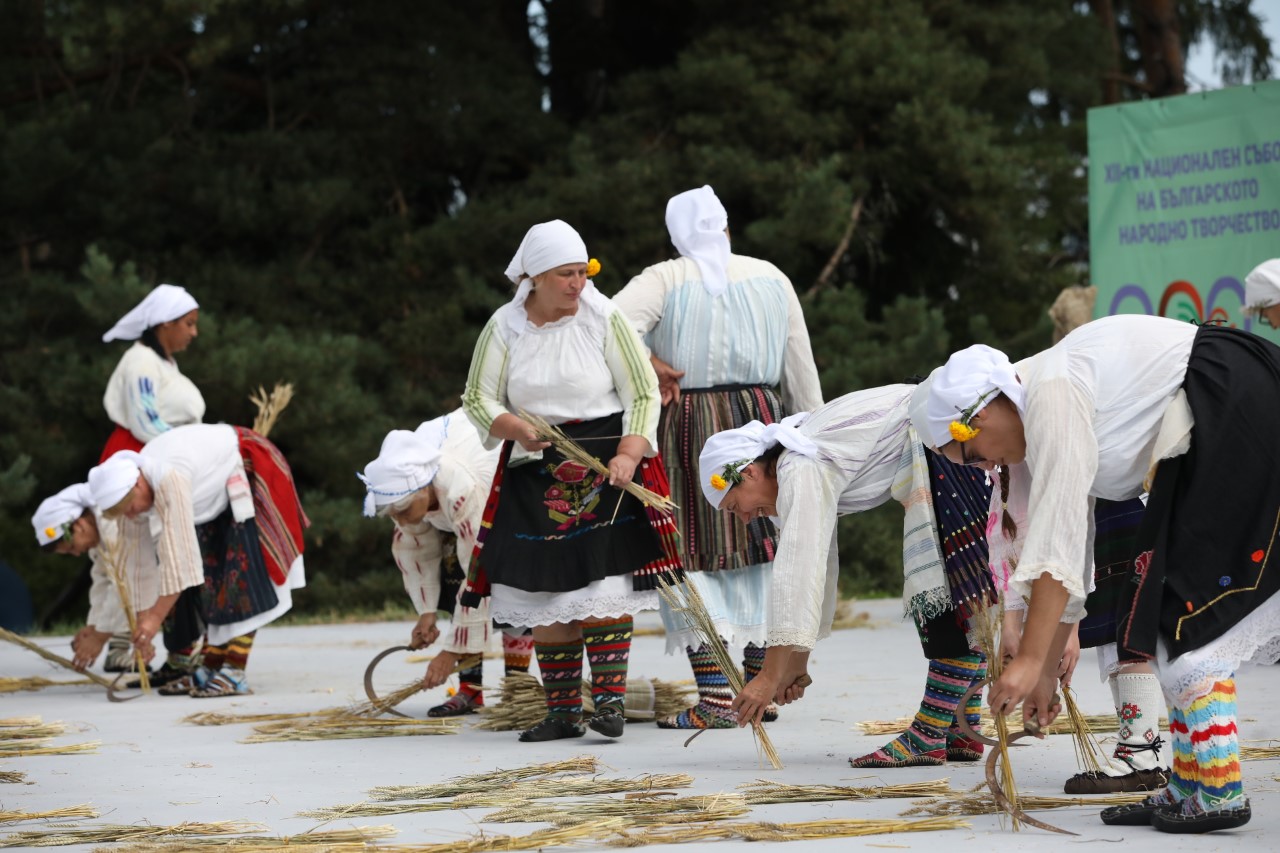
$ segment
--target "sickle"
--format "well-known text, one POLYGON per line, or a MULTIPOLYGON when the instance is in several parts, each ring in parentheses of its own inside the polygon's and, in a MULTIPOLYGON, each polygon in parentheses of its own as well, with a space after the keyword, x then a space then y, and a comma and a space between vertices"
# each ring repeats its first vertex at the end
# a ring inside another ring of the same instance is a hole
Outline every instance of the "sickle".
POLYGON ((133 673, 122 672, 113 680, 107 683, 105 677, 102 681, 106 688, 109 701, 115 703, 121 703, 134 700, 141 697, 144 694, 140 692, 134 696, 123 697, 119 696, 116 691, 122 678, 126 675, 133 673))
MULTIPOLYGON (((1000 748, 1001 744, 996 740, 987 737, 975 731, 969 724, 965 713, 956 713, 955 718, 960 729, 968 738, 991 747, 1000 748)), ((972 684, 964 694, 956 708, 964 709, 971 698, 984 687, 990 683, 991 679, 989 677, 972 684)))
POLYGON ((410 647, 401 645, 388 648, 376 655, 367 666, 364 676, 364 688, 367 696, 374 706, 382 712, 407 719, 415 719, 390 707, 385 707, 385 700, 379 697, 373 686, 373 673, 381 661, 388 656, 399 652, 414 650, 410 647))
MULTIPOLYGON (((1074 836, 1078 834, 1043 822, 1029 816, 1010 801, 1001 788, 996 770, 996 766, 1000 753, 1000 749, 994 749, 989 753, 986 763, 986 780, 998 806, 1017 821, 1021 821, 1033 826, 1049 831, 1074 836)), ((1029 732, 1023 731, 1009 736, 1009 744, 1023 737, 1030 736, 1029 732)))

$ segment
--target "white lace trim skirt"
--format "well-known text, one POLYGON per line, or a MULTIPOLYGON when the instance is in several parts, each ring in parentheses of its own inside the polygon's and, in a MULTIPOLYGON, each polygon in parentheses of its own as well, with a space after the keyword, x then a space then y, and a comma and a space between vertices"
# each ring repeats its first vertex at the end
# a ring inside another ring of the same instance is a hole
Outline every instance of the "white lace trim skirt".
POLYGON ((494 582, 491 589, 491 611, 493 620, 501 624, 532 627, 582 620, 612 618, 658 608, 659 594, 656 590, 638 592, 633 589, 632 575, 628 573, 604 578, 579 589, 566 592, 527 591, 494 582))
MULTIPOLYGON (((691 583, 701 596, 721 638, 733 647, 750 643, 760 646, 766 645, 767 621, 772 564, 756 564, 737 569, 708 572, 688 572, 685 581, 691 583)), ((676 613, 663 600, 659 611, 666 631, 666 655, 682 654, 687 647, 698 647, 702 642, 682 614, 676 613)))
POLYGON ((1167 660, 1168 649, 1162 639, 1159 643, 1155 663, 1162 688, 1168 701, 1184 708, 1197 698, 1208 693, 1215 681, 1232 676, 1241 664, 1247 661, 1262 664, 1270 664, 1280 660, 1280 593, 1276 593, 1255 609, 1220 637, 1202 647, 1186 653, 1171 661, 1167 660))

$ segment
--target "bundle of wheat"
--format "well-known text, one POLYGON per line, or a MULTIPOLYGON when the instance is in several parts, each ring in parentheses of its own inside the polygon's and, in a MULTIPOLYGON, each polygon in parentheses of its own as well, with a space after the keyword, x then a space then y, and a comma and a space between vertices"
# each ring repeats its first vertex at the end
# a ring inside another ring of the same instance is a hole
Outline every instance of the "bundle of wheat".
POLYGON ((49 755, 66 755, 90 753, 95 752, 102 742, 97 741, 51 746, 44 745, 49 739, 42 738, 28 741, 0 742, 0 758, 7 758, 49 755))
MULTIPOLYGON (((998 814, 1004 811, 989 795, 969 792, 962 795, 940 798, 916 805, 901 812, 902 816, 924 815, 942 816, 998 814)), ((1134 792, 1080 797, 1070 797, 1023 794, 1018 802, 1022 811, 1032 811, 1081 806, 1102 807, 1139 802, 1151 792, 1134 792)))
POLYGON ((635 832, 621 832, 620 837, 607 841, 610 846, 631 847, 650 845, 716 841, 734 839, 775 842, 863 836, 907 832, 939 831, 953 829, 968 828, 971 824, 954 818, 928 818, 914 821, 840 819, 806 822, 784 823, 734 823, 730 822, 710 823, 693 826, 655 826, 635 832))
POLYGON ((33 820, 70 819, 81 818, 96 818, 100 816, 98 811, 87 804, 83 804, 42 812, 4 811, 0 809, 0 824, 15 823, 33 820))
POLYGON ((815 802, 856 799, 933 797, 946 795, 951 792, 949 780, 945 779, 931 781, 882 786, 858 787, 815 785, 792 785, 773 783, 761 780, 737 786, 745 792, 746 802, 752 805, 804 802, 815 802))
POLYGON ((0 771, 0 783, 9 784, 17 784, 24 783, 26 779, 26 773, 18 771, 0 771))
POLYGON ((583 755, 564 760, 540 764, 534 764, 508 770, 499 770, 459 777, 440 783, 422 786, 381 786, 370 789, 369 794, 376 801, 443 798, 472 793, 502 790, 517 782, 538 778, 543 779, 568 773, 587 774, 596 773, 600 762, 595 756, 583 755))
POLYGON ((206 836, 224 836, 267 831, 262 825, 236 821, 226 821, 213 823, 188 822, 170 826, 157 826, 107 825, 79 828, 60 828, 48 830, 31 830, 14 833, 0 840, 0 847, 39 847, 122 842, 135 842, 160 841, 179 837, 185 839, 206 836))
POLYGON ((210 850, 220 853, 275 853, 279 851, 309 851, 313 853, 360 853, 366 851, 386 849, 375 845, 378 839, 395 836, 399 832, 394 826, 384 825, 324 831, 316 830, 296 835, 275 837, 251 836, 224 838, 185 838, 179 842, 143 842, 113 849, 110 853, 182 853, 189 850, 210 850))
POLYGON ((0 693, 27 691, 32 692, 55 686, 73 686, 93 683, 89 678, 59 681, 55 681, 40 677, 17 678, 9 677, 0 677, 0 693))
POLYGON ((461 724, 457 719, 444 718, 421 720, 404 718, 396 719, 373 719, 362 717, 332 715, 310 719, 261 723, 254 726, 254 734, 244 739, 241 743, 258 743, 288 741, 308 741, 386 737, 451 735, 460 733, 461 724))
POLYGON ((681 797, 664 797, 582 800, 566 802, 541 802, 512 805, 486 816, 485 822, 510 823, 529 823, 544 822, 559 826, 570 826, 604 818, 625 818, 628 827, 651 825, 702 823, 740 817, 751 809, 742 794, 722 794, 681 797))
POLYGON ((65 733, 66 725, 60 722, 45 723, 41 722, 39 717, 35 717, 34 722, 18 725, 0 726, 0 742, 15 740, 24 740, 37 739, 46 740, 65 733))
POLYGON ((692 785, 693 778, 685 774, 647 774, 629 779, 590 777, 556 778, 552 784, 544 780, 515 781, 500 789, 476 791, 457 795, 451 799, 389 803, 360 803, 341 805, 298 813, 299 817, 327 820, 351 817, 369 817, 468 808, 509 806, 534 799, 641 791, 648 792, 692 785))
POLYGON ((293 394, 293 387, 291 383, 281 383, 277 382, 269 395, 261 385, 256 392, 250 395, 249 399, 255 405, 257 412, 252 427, 253 431, 264 437, 269 436, 279 416, 291 401, 293 394))

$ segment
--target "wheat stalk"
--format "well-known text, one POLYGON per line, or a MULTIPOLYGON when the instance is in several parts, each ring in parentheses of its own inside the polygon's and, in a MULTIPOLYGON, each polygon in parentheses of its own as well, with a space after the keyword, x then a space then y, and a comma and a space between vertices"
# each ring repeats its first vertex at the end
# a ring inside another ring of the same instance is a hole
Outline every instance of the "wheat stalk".
POLYGON ((26 778, 26 773, 18 771, 0 771, 0 783, 7 784, 14 784, 23 783, 26 778))
POLYGON ((110 853, 182 853, 187 850, 208 848, 229 853, 272 853, 284 850, 314 851, 318 849, 331 853, 343 853, 385 849, 373 844, 377 839, 391 837, 399 833, 395 826, 383 825, 324 831, 313 831, 290 836, 268 837, 253 836, 229 838, 185 838, 180 842, 143 842, 113 849, 110 853))
POLYGON ((942 796, 951 793, 949 779, 941 779, 933 781, 899 784, 886 786, 856 787, 816 785, 788 785, 759 780, 738 786, 743 792, 747 803, 751 805, 803 802, 815 802, 883 798, 909 798, 942 796))
POLYGON ((776 842, 862 836, 906 832, 918 832, 968 828, 967 822, 954 818, 926 818, 914 821, 862 819, 838 819, 806 822, 778 823, 753 822, 749 823, 712 823, 695 826, 657 826, 634 833, 621 832, 619 838, 606 842, 611 846, 626 847, 739 839, 750 841, 776 842))
POLYGON ((1062 692, 1067 717, 1072 727, 1072 741, 1077 760, 1077 765, 1085 772, 1101 773, 1103 767, 1099 757, 1104 755, 1101 747, 1093 735, 1089 725, 1080 710, 1073 691, 1065 685, 1062 692))
POLYGON ((547 822, 559 826, 571 826, 609 817, 624 818, 630 826, 664 824, 699 823, 739 817, 751 809, 742 794, 720 794, 684 797, 658 797, 614 799, 555 802, 520 803, 490 814, 485 818, 486 822, 521 823, 547 822))
MULTIPOLYGON (((688 583, 673 585, 660 575, 658 591, 674 613, 682 614, 705 648, 709 650, 729 682, 729 688, 735 698, 745 686, 744 678, 735 661, 730 658, 727 648, 720 638, 718 629, 696 587, 688 583)), ((752 728, 761 751, 775 769, 782 769, 783 765, 762 723, 753 720, 752 728)))
POLYGON ((227 821, 212 823, 188 822, 172 826, 130 825, 107 825, 79 828, 61 828, 47 831, 33 830, 16 832, 0 840, 0 847, 17 847, 26 846, 39 847, 118 842, 141 842, 179 837, 221 836, 266 831, 264 826, 238 821, 227 821))
POLYGON ((691 786, 693 778, 685 774, 647 774, 631 779, 615 779, 592 777, 557 778, 552 785, 545 780, 515 781, 498 790, 486 790, 456 795, 453 799, 388 803, 355 803, 302 812, 296 816, 326 820, 354 817, 379 817, 392 815, 466 808, 508 806, 534 799, 591 794, 603 794, 641 791, 648 792, 669 788, 691 786))
POLYGON ((0 677, 0 693, 27 691, 34 692, 49 687, 56 686, 81 685, 93 683, 88 678, 64 681, 55 681, 39 677, 20 678, 0 677))
POLYGON ((37 744, 47 742, 48 738, 35 741, 19 741, 11 743, 0 743, 0 758, 5 758, 50 755, 64 755, 88 753, 96 752, 97 748, 102 745, 100 741, 94 741, 56 746, 32 746, 33 743, 37 744))
MULTIPOLYGON (((64 667, 72 671, 79 672, 73 662, 34 643, 7 629, 0 627, 0 638, 30 650, 46 660, 64 667)), ((90 680, 110 690, 114 685, 110 680, 91 672, 84 672, 83 675, 90 680)))
POLYGON ((583 755, 550 763, 528 765, 510 770, 499 770, 459 777, 440 783, 422 786, 381 786, 370 789, 369 794, 375 800, 381 801, 440 798, 503 789, 516 782, 568 773, 596 773, 600 762, 595 756, 583 755))
POLYGON ((15 823, 33 820, 54 819, 89 818, 99 817, 99 812, 87 804, 83 804, 42 812, 4 811, 0 809, 0 824, 15 823))
MULTIPOLYGON (((97 551, 105 570, 115 586, 128 626, 131 637, 137 633, 137 616, 133 604, 128 568, 123 557, 123 537, 119 531, 112 534, 101 536, 97 551)), ((134 643, 134 658, 142 692, 148 695, 151 691, 148 668, 138 647, 134 643)))
POLYGON ((0 728, 0 743, 11 740, 48 739, 65 733, 66 727, 62 722, 44 723, 40 722, 38 717, 36 723, 18 726, 12 726, 0 728))
MULTIPOLYGON (((902 812, 902 817, 922 814, 940 816, 1000 814, 1005 811, 988 796, 971 792, 965 795, 932 800, 912 807, 902 812)), ((1019 806, 1024 811, 1045 810, 1081 806, 1109 806, 1140 802, 1151 792, 1133 792, 1079 797, 1068 797, 1025 794, 1020 797, 1019 806)))
MULTIPOLYGON (((520 409, 519 416, 533 427, 539 440, 549 442, 555 446, 557 450, 569 460, 585 466, 606 478, 610 476, 609 468, 599 459, 589 453, 558 427, 551 424, 539 416, 520 409)), ((620 487, 639 499, 646 505, 664 513, 671 513, 679 507, 669 497, 658 494, 634 482, 629 481, 620 487)))
POLYGON ((487 853, 493 851, 537 850, 570 846, 582 841, 598 839, 619 833, 626 825, 626 820, 611 818, 573 826, 539 830, 524 836, 509 836, 480 834, 461 841, 416 845, 385 845, 375 848, 380 853, 487 853))
POLYGON ((310 741, 382 737, 451 735, 458 734, 461 729, 461 721, 448 718, 420 720, 407 718, 389 719, 376 719, 340 716, 336 716, 297 721, 289 720, 259 724, 254 727, 254 734, 244 739, 241 743, 257 743, 291 741, 310 741))
POLYGON ((257 412, 251 429, 264 438, 269 435, 280 415, 290 402, 293 395, 293 387, 291 383, 283 383, 277 382, 268 396, 263 386, 259 386, 256 392, 250 394, 249 400, 257 407, 257 412))

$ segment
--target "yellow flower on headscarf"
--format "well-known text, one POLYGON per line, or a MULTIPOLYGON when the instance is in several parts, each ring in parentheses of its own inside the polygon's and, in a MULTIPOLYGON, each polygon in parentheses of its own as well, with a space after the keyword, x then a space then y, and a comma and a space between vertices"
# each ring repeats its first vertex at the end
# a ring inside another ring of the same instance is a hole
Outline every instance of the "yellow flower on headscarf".
POLYGON ((956 441, 962 443, 967 442, 975 437, 980 433, 980 429, 974 428, 965 423, 958 421, 952 421, 949 425, 950 436, 956 441))
POLYGON ((53 539, 57 538, 58 531, 53 527, 47 527, 44 531, 45 534, 49 539, 53 539))
POLYGON ((590 258, 587 265, 586 275, 589 277, 593 277, 601 271, 602 267, 600 262, 595 258, 590 258))
POLYGON ((727 481, 723 477, 718 474, 713 474, 710 479, 710 483, 713 488, 718 491, 722 491, 726 489, 728 485, 727 481))

